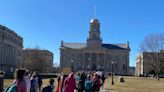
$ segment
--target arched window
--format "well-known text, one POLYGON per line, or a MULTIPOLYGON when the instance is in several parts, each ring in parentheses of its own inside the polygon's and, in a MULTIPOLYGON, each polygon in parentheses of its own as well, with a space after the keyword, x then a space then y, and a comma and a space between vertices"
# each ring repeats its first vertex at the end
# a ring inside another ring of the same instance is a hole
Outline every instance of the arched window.
POLYGON ((94 31, 96 31, 96 27, 95 26, 93 27, 94 31))

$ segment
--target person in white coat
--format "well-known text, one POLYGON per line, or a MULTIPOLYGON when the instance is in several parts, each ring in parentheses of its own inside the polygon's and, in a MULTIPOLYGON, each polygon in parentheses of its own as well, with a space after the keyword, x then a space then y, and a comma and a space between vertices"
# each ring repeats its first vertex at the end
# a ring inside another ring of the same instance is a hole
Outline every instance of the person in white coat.
POLYGON ((29 72, 30 71, 26 70, 24 78, 26 85, 26 89, 27 91, 25 92, 30 92, 31 82, 29 74, 29 72))

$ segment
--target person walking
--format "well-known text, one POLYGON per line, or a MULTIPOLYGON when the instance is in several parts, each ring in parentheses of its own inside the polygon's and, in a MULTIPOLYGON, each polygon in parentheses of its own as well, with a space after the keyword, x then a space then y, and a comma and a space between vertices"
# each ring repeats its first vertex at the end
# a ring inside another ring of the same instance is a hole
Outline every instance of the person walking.
POLYGON ((75 84, 75 82, 74 73, 70 73, 69 75, 65 80, 64 87, 65 87, 64 91, 65 90, 64 92, 74 92, 76 82, 75 84))
POLYGON ((83 92, 83 81, 81 77, 82 75, 82 73, 78 72, 76 76, 75 75, 76 85, 76 92, 83 92))
POLYGON ((42 83, 42 79, 40 75, 39 75, 37 71, 36 71, 32 74, 35 75, 36 75, 38 82, 39 88, 39 92, 41 89, 42 83))
POLYGON ((90 76, 91 75, 87 75, 87 78, 85 80, 85 87, 84 85, 85 89, 85 92, 91 92, 92 88, 92 82, 90 76))
POLYGON ((97 74, 95 73, 92 79, 92 84, 93 82, 92 86, 93 84, 92 92, 99 92, 100 90, 100 80, 97 74))

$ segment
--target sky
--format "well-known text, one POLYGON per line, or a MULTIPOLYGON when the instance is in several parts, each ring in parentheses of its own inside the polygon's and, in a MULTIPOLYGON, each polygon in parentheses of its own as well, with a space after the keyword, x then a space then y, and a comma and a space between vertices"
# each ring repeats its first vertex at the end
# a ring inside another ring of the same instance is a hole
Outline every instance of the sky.
POLYGON ((42 49, 46 49, 54 53, 54 62, 59 64, 60 58, 60 53, 59 48, 62 39, 65 42, 78 42, 82 43, 86 42, 87 36, 88 38, 89 24, 90 20, 95 17, 100 20, 101 26, 101 36, 103 40, 103 43, 127 43, 129 40, 131 50, 130 53, 130 66, 135 66, 135 59, 136 55, 139 51, 140 44, 143 40, 146 35, 156 33, 160 33, 164 32, 164 0, 0 0, 0 25, 4 25, 14 31, 24 39, 24 48, 31 48, 38 47, 42 49), (95 9, 96 5, 96 14, 94 13, 95 9))

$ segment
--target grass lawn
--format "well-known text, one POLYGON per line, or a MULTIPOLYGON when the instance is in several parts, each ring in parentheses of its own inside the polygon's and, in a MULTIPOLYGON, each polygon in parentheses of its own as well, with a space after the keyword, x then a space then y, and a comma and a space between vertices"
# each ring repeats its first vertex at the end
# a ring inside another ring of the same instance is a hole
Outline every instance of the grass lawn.
POLYGON ((159 80, 161 81, 154 80, 149 77, 150 78, 142 77, 124 77, 125 81, 125 83, 118 83, 118 77, 114 77, 114 81, 115 85, 111 85, 111 77, 110 77, 106 80, 104 89, 107 90, 109 90, 111 92, 164 92, 164 78, 162 79, 159 80))
MULTIPOLYGON (((125 81, 125 83, 118 83, 118 77, 114 77, 114 81, 115 85, 111 85, 111 77, 107 78, 109 79, 106 79, 104 87, 104 90, 108 90, 103 92, 164 92, 164 78, 162 79, 159 80, 161 81, 154 80, 150 78, 136 77, 124 77, 125 81)), ((11 84, 12 82, 12 80, 5 80, 4 84, 4 88, 5 87, 11 84)), ((43 82, 43 86, 47 85, 49 80, 50 79, 44 79, 43 82)), ((57 83, 55 79, 55 88, 57 85, 57 83)))

